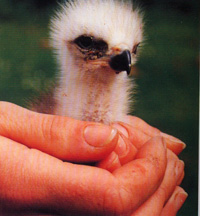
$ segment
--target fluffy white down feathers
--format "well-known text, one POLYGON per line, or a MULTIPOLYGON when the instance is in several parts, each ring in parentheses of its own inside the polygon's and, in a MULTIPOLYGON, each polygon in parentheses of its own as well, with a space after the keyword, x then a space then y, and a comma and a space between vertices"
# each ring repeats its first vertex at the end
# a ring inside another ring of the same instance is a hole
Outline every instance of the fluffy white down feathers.
MULTIPOLYGON (((58 85, 55 89, 53 96, 55 101, 54 105, 53 114, 72 117, 79 120, 101 122, 107 124, 114 121, 122 121, 124 116, 129 112, 129 96, 132 85, 125 70, 120 65, 114 66, 110 63, 112 57, 118 55, 120 58, 115 59, 117 64, 121 62, 121 53, 127 58, 130 52, 131 64, 135 63, 136 59, 136 51, 138 44, 142 41, 143 27, 141 12, 128 1, 112 0, 77 0, 70 1, 61 6, 61 10, 53 17, 51 24, 51 42, 56 54, 60 72, 59 76, 58 85)), ((123 56, 122 63, 125 61, 123 56)))

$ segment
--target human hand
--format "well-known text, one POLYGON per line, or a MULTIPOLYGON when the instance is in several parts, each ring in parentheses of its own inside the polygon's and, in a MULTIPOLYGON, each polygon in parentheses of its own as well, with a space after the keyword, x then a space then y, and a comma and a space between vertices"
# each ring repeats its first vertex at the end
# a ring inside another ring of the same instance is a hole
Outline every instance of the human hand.
MULTIPOLYGON (((0 182, 0 213, 4 215, 15 215, 19 213, 25 215, 31 212, 37 214, 45 213, 69 215, 130 215, 136 211, 145 212, 147 207, 143 207, 150 196, 150 202, 154 204, 152 209, 159 205, 161 210, 164 203, 168 197, 163 191, 170 192, 178 183, 181 179, 183 174, 183 164, 178 160, 170 160, 166 161, 166 149, 162 139, 158 137, 152 139, 140 149, 135 160, 125 165, 111 173, 103 169, 89 166, 72 164, 60 160, 34 149, 30 149, 23 145, 4 137, 0 137, 0 182), (151 195, 157 193, 156 189, 160 186, 164 173, 165 175, 159 194, 153 199, 151 195), (166 162, 167 164, 167 172, 165 173, 166 162), (140 206, 144 208, 139 211, 140 206)), ((147 214, 150 216, 161 215, 159 214, 147 214)), ((150 204, 150 212, 152 208, 150 204)))
MULTIPOLYGON (((174 159, 178 160, 178 158, 175 154, 179 154, 186 146, 182 141, 174 137, 167 134, 163 133, 157 129, 149 125, 145 122, 137 117, 131 116, 127 116, 124 122, 119 122, 112 125, 113 127, 117 128, 119 132, 119 136, 118 143, 114 151, 108 156, 103 160, 98 163, 98 166, 109 170, 112 172, 116 169, 122 166, 132 160, 136 159, 137 155, 137 151, 150 139, 155 136, 162 136, 164 139, 168 149, 168 165, 170 160, 174 159)), ((175 216, 178 211, 181 207, 187 198, 187 194, 182 188, 177 186, 181 183, 184 176, 184 172, 182 173, 182 177, 178 182, 176 187, 169 187, 169 184, 171 177, 168 166, 167 168, 164 180, 156 192, 143 204, 131 215, 134 216, 152 215, 171 216, 175 216)), ((171 168, 175 170, 175 167, 171 168)))
MULTIPOLYGON (((5 187, 2 185, 1 195, 3 194, 3 198, 2 195, 1 198, 3 201, 7 201, 8 205, 7 207, 11 210, 11 205, 16 211, 16 209, 20 209, 21 202, 23 203, 22 208, 26 209, 23 205, 26 205, 28 203, 29 208, 33 210, 41 208, 37 206, 40 206, 40 204, 42 209, 45 209, 50 210, 46 207, 42 206, 42 203, 37 204, 40 199, 44 202, 45 201, 41 198, 40 197, 39 199, 40 195, 37 191, 42 192, 41 187, 45 186, 44 185, 44 179, 45 179, 49 180, 52 184, 52 189, 54 182, 57 187, 59 184, 54 178, 54 181, 50 181, 53 179, 46 177, 49 175, 41 176, 43 174, 48 174, 48 168, 47 164, 50 164, 49 167, 49 173, 51 169, 51 173, 52 171, 52 167, 56 168, 55 167, 53 162, 48 163, 48 159, 44 159, 43 156, 53 158, 45 154, 42 156, 39 155, 44 153, 35 150, 23 149, 25 151, 18 150, 13 147, 17 145, 19 145, 21 149, 23 145, 17 144, 17 143, 3 137, 1 137, 2 139, 0 145, 4 146, 4 151, 0 151, 3 156, 1 157, 0 155, 0 157, 4 163, 0 163, 0 164, 5 165, 5 161, 9 161, 7 163, 7 167, 4 167, 6 171, 11 171, 11 175, 5 175, 10 173, 8 172, 3 172, 3 167, 1 173, 2 177, 0 177, 1 180, 10 180, 10 183, 7 182, 9 186, 11 186, 10 190, 6 190, 10 188, 9 187, 5 187), (16 198, 14 194, 13 188, 14 190, 16 187, 15 183, 19 184, 17 183, 23 182, 24 178, 24 177, 29 179, 30 181, 27 185, 25 184, 22 186, 24 190, 21 190, 20 186, 15 192, 17 193, 16 198), (13 201, 11 196, 11 200, 5 198, 10 192, 14 197, 13 196, 15 205, 13 205, 12 201, 13 201), (27 161, 28 161, 29 169, 27 169, 23 166, 22 165, 27 161), (30 186, 33 181, 36 190, 35 191, 33 186, 33 192, 30 187, 30 186), (40 170, 36 169, 33 169, 37 167, 38 166, 37 165, 42 168, 39 173, 40 175, 36 172, 40 170), (25 159, 21 158, 25 152, 26 157, 25 158, 25 159), (19 164, 17 163, 20 158, 23 160, 19 164), (23 199, 18 197, 17 195, 22 195, 23 199), (30 165, 31 160, 32 161, 31 165, 36 165, 35 167, 30 166, 30 165), (30 170, 30 175, 25 171, 30 170), (28 151, 30 151, 30 157, 28 157, 28 151), (9 147, 9 146, 10 141, 13 145, 9 147), (30 195, 31 193, 31 198, 26 197, 30 195), (15 158, 11 153, 10 152, 14 153, 15 158), (23 175, 20 175, 20 174, 23 170, 23 175), (13 169, 17 167, 19 167, 19 169, 13 169), (25 192, 24 196, 21 192, 25 192), (13 164, 14 164, 14 168, 12 169, 13 164), (34 200, 34 197, 36 197, 36 200, 34 200), (5 156, 6 158, 8 160, 5 160, 5 156), (34 203, 29 203, 29 201, 34 203), (35 204, 37 207, 34 207, 35 204), (22 178, 21 180, 20 178, 21 176, 22 178), (45 168, 46 166, 47 170, 45 168), (58 183, 58 185, 56 183, 56 182, 58 183), (15 172, 12 171, 14 170, 15 172), (31 177, 36 177, 34 178, 31 177), (15 180, 20 180, 18 181, 15 180), (17 208, 16 206, 17 203, 17 208), (22 171, 21 170, 22 167, 22 171)), ((34 114, 29 111, 25 110, 14 105, 9 104, 5 103, 1 103, 0 109, 1 117, 0 122, 2 135, 8 135, 6 136, 12 139, 14 138, 16 139, 20 138, 23 142, 27 143, 30 145, 34 144, 34 139, 37 143, 35 144, 40 148, 46 143, 50 145, 45 146, 44 150, 51 151, 52 146, 51 145, 54 144, 52 139, 49 139, 49 136, 41 136, 44 135, 40 133, 42 126, 39 124, 44 122, 45 119, 47 122, 43 124, 41 125, 46 126, 47 123, 49 119, 46 115, 42 115, 41 119, 37 119, 37 116, 31 116, 34 114), (23 122, 25 118, 27 123, 27 119, 31 119, 28 125, 31 126, 27 129, 26 130, 27 124, 24 125, 19 122, 23 122), (38 127, 36 127, 35 123, 38 123, 38 127), (36 117, 37 121, 32 120, 36 117), (20 136, 19 132, 21 132, 21 135, 24 134, 22 135, 24 136, 20 136), (9 116, 6 114, 9 113, 9 116), (42 118, 45 116, 43 120, 42 118)), ((68 176, 75 177, 77 170, 75 166, 74 169, 68 169, 72 171, 67 173, 70 175, 68 176)), ((59 139, 59 135, 57 136, 58 140, 56 138, 54 143, 58 144, 61 140, 64 141, 62 135, 60 141, 59 139)), ((3 206, 0 209, 2 209, 6 210, 6 205, 5 202, 1 202, 3 206)), ((82 177, 78 176, 77 183, 83 182, 82 181, 82 177)), ((84 168, 79 166, 80 167, 79 171, 84 173, 84 168)), ((97 185, 94 185, 95 181, 90 187, 94 187, 93 191, 97 185)), ((145 194, 144 186, 142 189, 142 186, 146 185, 141 185, 141 189, 145 194)), ((58 129, 59 127, 59 122, 61 123, 62 121, 55 121, 53 122, 58 123, 58 129)), ((59 157, 63 157, 63 154, 60 154, 62 151, 58 154, 59 157)), ((57 177, 59 172, 56 175, 54 170, 54 175, 52 172, 52 175, 57 177)), ((48 132, 48 127, 42 132, 48 132)), ((76 188, 76 184, 74 184, 72 190, 76 188)), ((162 168, 160 168, 160 172, 164 173, 162 168)), ((66 163, 68 168, 71 168, 67 165, 73 165, 71 164, 66 163)), ((64 146, 62 144, 61 149, 64 150, 64 146)), ((53 132, 57 132, 56 130, 49 130, 53 132)), ((158 172, 158 177, 154 176, 154 178, 159 178, 159 174, 158 172)), ((75 159, 76 155, 72 152, 74 154, 73 159, 75 159)), ((96 172, 93 171, 93 178, 96 172)), ((158 187, 158 184, 155 184, 154 187, 158 187)), ((44 187, 44 195, 45 193, 46 189, 44 187)), ((65 157, 69 155, 65 153, 65 157)), ((44 206, 48 206, 48 202, 44 206)), ((111 207, 115 209, 115 205, 111 207)), ((77 208, 77 212, 81 209, 77 208)), ((69 140, 74 140, 69 137, 69 140)), ((52 129, 54 129, 54 127, 49 127, 52 129)), ((55 149, 53 149, 53 155, 54 153, 55 149)), ((95 198, 94 193, 93 195, 94 200, 95 198)), ((89 209, 91 208, 87 208, 87 204, 85 208, 89 209)), ((116 141, 114 142, 118 142, 115 136, 116 141)), ((114 148, 116 144, 113 144, 114 148)), ((91 174, 86 175, 89 177, 90 175, 91 174)), ((137 198, 137 194, 135 198, 136 200, 137 198)), ((49 187, 48 183, 46 186, 49 187)), ((87 190, 86 192, 86 197, 87 195, 87 190)), ((61 193, 62 191, 63 190, 59 191, 61 193)), ((148 193, 145 195, 148 196, 148 193)), ((93 169, 95 168, 89 167, 93 169)), ((140 198, 142 199, 142 195, 140 198)), ((102 206, 100 206, 101 208, 102 210, 102 206)), ((64 167, 63 172, 65 169, 64 167)), ((95 179, 94 177, 93 182, 95 179)), ((76 123, 75 126, 77 126, 76 123)), ((23 148, 25 148, 24 145, 23 148)), ((93 152, 96 153, 96 151, 93 152)), ((86 158, 83 159, 86 160, 86 158)), ((101 191, 104 192, 104 190, 101 191)), ((62 128, 65 129, 67 128, 62 128)), ((97 138, 96 141, 98 140, 97 138)), ((156 147, 155 145, 154 148, 156 147)), ((110 151, 112 150, 111 148, 110 151)), ((60 171, 61 172, 62 168, 60 171)), ((78 186, 77 189, 79 188, 78 186)), ((83 202, 84 204, 84 199, 83 202)))
MULTIPOLYGON (((167 178, 170 182, 170 173, 168 168, 166 171, 164 180, 159 188, 151 198, 136 211, 133 215, 137 216, 150 215, 149 212, 153 215, 157 215, 158 211, 156 214, 155 210, 162 209, 161 216, 175 216, 180 208, 181 208, 186 199, 188 195, 181 187, 177 186, 176 185, 175 190, 171 190, 166 186, 167 182, 167 178), (167 202, 165 202, 164 209, 161 203, 164 197, 168 197, 169 198, 167 202), (168 191, 164 190, 164 188, 168 188, 168 191), (171 191, 171 196, 169 195, 171 191)), ((120 123, 122 124, 118 127, 121 132, 124 132, 130 135, 132 141, 139 149, 148 138, 148 137, 161 136, 164 138, 168 149, 168 161, 172 159, 178 159, 174 154, 179 155, 177 154, 181 153, 186 146, 182 141, 172 136, 162 132, 156 128, 149 125, 145 122, 139 118, 134 116, 127 116, 125 120, 124 120, 127 124, 120 123), (137 130, 135 131, 131 129, 130 125, 137 130)), ((181 178, 177 185, 179 185, 184 176, 184 172, 181 178)))

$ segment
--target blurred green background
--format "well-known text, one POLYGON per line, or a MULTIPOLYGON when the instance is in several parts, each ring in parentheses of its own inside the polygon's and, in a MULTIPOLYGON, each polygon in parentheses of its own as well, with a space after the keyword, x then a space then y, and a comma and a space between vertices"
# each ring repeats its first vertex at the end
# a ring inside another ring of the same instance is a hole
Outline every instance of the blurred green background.
MULTIPOLYGON (((198 202, 198 141, 199 91, 199 73, 198 69, 199 65, 199 17, 198 13, 199 9, 198 1, 194 0, 140 0, 146 13, 145 17, 146 25, 145 29, 146 35, 146 42, 141 51, 140 58, 137 64, 135 76, 137 85, 137 93, 135 96, 136 101, 133 114, 140 117, 152 125, 163 131, 181 139, 187 144, 187 148, 181 153, 180 158, 184 160, 185 164, 185 178, 181 186, 190 194, 188 198, 178 215, 185 216, 197 216, 198 202)), ((50 84, 54 78, 56 70, 56 64, 51 50, 48 45, 48 25, 49 19, 57 5, 56 1, 24 0, 0 0, 0 100, 12 102, 25 107, 27 100, 50 84)))

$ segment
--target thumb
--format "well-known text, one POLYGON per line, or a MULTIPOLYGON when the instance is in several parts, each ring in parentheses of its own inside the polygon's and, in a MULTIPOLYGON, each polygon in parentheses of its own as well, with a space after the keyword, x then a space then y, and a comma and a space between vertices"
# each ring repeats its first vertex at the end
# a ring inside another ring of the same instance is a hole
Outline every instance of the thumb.
POLYGON ((0 135, 18 142, 25 145, 30 148, 35 148, 60 159, 75 162, 89 162, 102 160, 104 158, 113 151, 117 143, 118 137, 117 130, 112 128, 112 127, 97 123, 79 121, 71 118, 37 113, 33 112, 13 104, 5 102, 0 102, 0 135))

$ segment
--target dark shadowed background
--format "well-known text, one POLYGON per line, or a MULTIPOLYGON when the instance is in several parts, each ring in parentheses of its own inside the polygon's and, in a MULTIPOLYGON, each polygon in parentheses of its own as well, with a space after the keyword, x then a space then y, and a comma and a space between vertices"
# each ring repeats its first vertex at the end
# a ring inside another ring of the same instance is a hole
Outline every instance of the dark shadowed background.
MULTIPOLYGON (((197 216, 198 200, 198 146, 199 84, 199 75, 198 70, 199 62, 199 58, 198 54, 199 50, 199 17, 198 13, 199 9, 198 0, 140 0, 146 13, 145 17, 146 23, 145 31, 147 36, 146 41, 140 54, 140 59, 136 66, 135 74, 136 82, 138 86, 133 114, 140 117, 152 125, 163 131, 179 138, 187 144, 187 148, 181 153, 180 158, 184 160, 185 164, 185 178, 181 186, 190 194, 188 198, 178 215, 183 216, 197 216)), ((48 44, 48 22, 50 17, 57 5, 56 0, 0 0, 0 100, 9 101, 25 107, 27 100, 50 84, 53 79, 57 70, 54 58, 48 44)))

